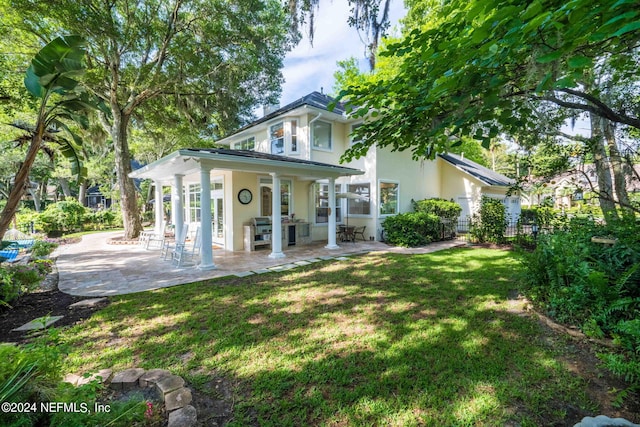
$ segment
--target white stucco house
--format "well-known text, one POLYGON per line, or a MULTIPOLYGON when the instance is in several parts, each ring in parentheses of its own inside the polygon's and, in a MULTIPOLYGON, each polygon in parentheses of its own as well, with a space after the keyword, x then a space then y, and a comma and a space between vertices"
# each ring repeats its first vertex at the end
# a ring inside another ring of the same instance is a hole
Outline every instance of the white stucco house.
MULTIPOLYGON (((379 240, 382 222, 387 216, 411 210, 411 201, 434 197, 451 199, 461 204, 466 215, 477 209, 482 194, 503 198, 513 214, 519 213, 519 199, 505 196, 511 180, 459 156, 444 153, 433 160, 413 161, 409 152, 393 152, 389 149, 372 147, 366 157, 341 165, 339 158, 353 142, 350 137, 351 131, 361 123, 348 118, 339 104, 331 112, 328 107, 333 98, 318 92, 313 92, 285 106, 276 109, 218 142, 220 148, 179 150, 131 173, 130 177, 154 180, 157 200, 161 200, 163 187, 169 186, 172 190, 172 224, 209 224, 201 228, 202 248, 200 268, 214 268, 211 245, 216 245, 227 251, 258 250, 271 257, 284 257, 288 246, 324 240, 328 251, 337 247, 336 228, 341 224, 365 227, 364 238, 379 240)), ((156 228, 160 230, 163 212, 156 212, 156 228)))

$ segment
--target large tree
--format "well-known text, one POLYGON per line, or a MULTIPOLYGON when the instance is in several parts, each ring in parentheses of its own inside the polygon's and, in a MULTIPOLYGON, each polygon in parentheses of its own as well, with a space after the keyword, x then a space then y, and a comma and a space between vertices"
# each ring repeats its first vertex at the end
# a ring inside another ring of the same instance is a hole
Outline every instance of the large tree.
POLYGON ((102 121, 112 139, 126 238, 135 238, 141 229, 134 185, 128 175, 131 171, 129 140, 132 121, 136 114, 144 115, 144 108, 156 99, 170 111, 166 124, 169 128, 175 120, 186 120, 203 136, 220 135, 237 126, 251 114, 251 108, 257 104, 274 100, 280 85, 282 60, 292 41, 288 21, 281 4, 276 0, 100 0, 96 1, 55 0, 44 2, 33 0, 11 0, 12 7, 24 17, 24 25, 31 31, 48 38, 62 29, 83 35, 88 41, 89 67, 87 85, 110 106, 111 116, 102 115, 102 121))
POLYGON ((395 57, 399 64, 397 73, 355 85, 343 92, 342 97, 358 108, 352 111, 353 116, 374 118, 356 130, 361 142, 352 147, 344 159, 364 155, 372 144, 412 150, 416 157, 432 156, 450 146, 453 138, 472 136, 487 144, 500 132, 516 135, 522 128, 532 128, 538 119, 534 113, 539 102, 551 102, 563 108, 591 113, 624 126, 640 127, 640 117, 637 105, 624 108, 610 102, 600 86, 584 86, 585 76, 594 71, 601 71, 605 61, 619 71, 618 78, 627 81, 638 79, 636 55, 640 38, 640 10, 636 1, 622 0, 617 2, 584 0, 564 1, 535 1, 503 0, 479 1, 453 0, 437 5, 427 1, 433 14, 429 21, 410 31, 402 41, 390 46, 385 54, 395 57))

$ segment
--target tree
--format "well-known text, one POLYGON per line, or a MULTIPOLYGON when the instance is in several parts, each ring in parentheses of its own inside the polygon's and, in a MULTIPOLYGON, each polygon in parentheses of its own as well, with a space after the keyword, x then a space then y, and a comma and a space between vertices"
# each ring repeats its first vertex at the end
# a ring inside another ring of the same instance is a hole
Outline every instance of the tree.
POLYGON ((640 24, 636 1, 625 0, 616 2, 583 0, 543 2, 539 0, 524 2, 512 0, 497 0, 478 2, 454 0, 433 8, 435 12, 431 24, 414 29, 400 42, 390 46, 385 54, 397 57, 400 63, 399 71, 393 77, 373 80, 351 87, 342 93, 342 98, 351 102, 351 116, 373 118, 355 131, 361 142, 353 146, 344 156, 345 160, 364 155, 371 144, 390 145, 399 150, 411 149, 415 157, 432 157, 447 146, 451 137, 471 136, 482 141, 487 147, 490 140, 501 132, 515 135, 520 129, 533 127, 535 105, 544 102, 551 102, 563 108, 593 113, 613 122, 638 128, 640 124, 637 108, 615 108, 597 88, 586 89, 582 82, 586 74, 607 58, 627 81, 638 77, 636 53, 640 39, 640 24))
POLYGON ((105 0, 96 2, 63 0, 44 2, 33 0, 12 0, 12 6, 24 16, 24 22, 34 33, 49 34, 58 30, 52 26, 44 27, 38 23, 48 22, 85 36, 88 41, 89 70, 87 83, 93 92, 109 105, 112 117, 102 116, 102 122, 112 138, 118 187, 120 192, 125 238, 134 238, 142 230, 133 182, 127 175, 131 172, 130 131, 136 115, 144 116, 145 109, 154 99, 172 111, 165 123, 171 123, 176 117, 174 112, 180 112, 179 121, 185 121, 198 130, 201 137, 222 135, 247 120, 254 105, 273 101, 281 81, 280 69, 285 52, 290 46, 289 22, 278 0, 237 0, 232 2, 219 0, 105 0))
POLYGON ((0 237, 4 235, 17 210, 20 201, 26 189, 30 184, 29 175, 38 153, 43 148, 44 141, 51 141, 59 143, 64 154, 75 160, 76 173, 81 173, 81 167, 77 152, 77 145, 81 145, 81 140, 74 135, 63 120, 75 122, 85 126, 86 118, 82 115, 86 110, 97 107, 76 78, 84 72, 84 52, 83 48, 84 40, 77 36, 57 37, 41 49, 32 61, 26 73, 24 81, 27 90, 34 96, 40 99, 34 128, 25 128, 30 142, 26 155, 15 176, 13 186, 0 216, 0 237), (56 135, 60 131, 65 131, 73 138, 73 142, 56 135))

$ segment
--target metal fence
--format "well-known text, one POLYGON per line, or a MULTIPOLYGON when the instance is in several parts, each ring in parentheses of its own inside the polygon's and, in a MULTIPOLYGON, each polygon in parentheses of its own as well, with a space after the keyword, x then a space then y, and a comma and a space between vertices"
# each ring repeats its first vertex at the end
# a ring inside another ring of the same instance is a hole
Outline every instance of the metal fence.
MULTIPOLYGON (((523 224, 516 222, 511 222, 506 225, 504 237, 507 241, 511 241, 529 236, 536 238, 539 231, 538 226, 531 224, 523 224)), ((467 242, 472 242, 473 238, 470 232, 472 225, 471 219, 467 218, 465 219, 459 219, 457 223, 455 239, 467 242)))

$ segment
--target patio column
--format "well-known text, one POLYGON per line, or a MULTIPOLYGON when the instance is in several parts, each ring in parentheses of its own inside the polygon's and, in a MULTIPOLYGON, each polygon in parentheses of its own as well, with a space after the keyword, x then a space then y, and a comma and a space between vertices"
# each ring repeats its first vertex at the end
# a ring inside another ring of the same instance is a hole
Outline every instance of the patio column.
POLYGON ((172 187, 172 219, 174 224, 175 236, 178 237, 184 231, 182 230, 184 223, 184 215, 183 200, 182 196, 183 192, 183 175, 177 173, 174 177, 174 184, 172 187))
POLYGON ((282 251, 282 227, 281 208, 280 185, 280 177, 278 173, 271 173, 272 179, 272 231, 271 240, 272 252, 267 256, 270 258, 283 258, 286 256, 282 251))
POLYGON ((162 183, 157 179, 155 182, 154 180, 155 190, 155 201, 154 205, 155 213, 155 225, 154 230, 158 235, 162 235, 165 232, 162 226, 164 219, 164 215, 162 183))
POLYGON ((329 208, 328 225, 327 229, 328 233, 328 244, 324 247, 327 249, 337 249, 341 248, 336 244, 336 205, 335 182, 335 178, 329 178, 328 200, 329 204, 329 208))
POLYGON ((198 268, 201 270, 211 270, 217 268, 213 262, 212 241, 212 226, 211 203, 211 176, 210 178, 211 167, 200 165, 201 203, 201 224, 200 228, 201 242, 201 259, 198 268))

